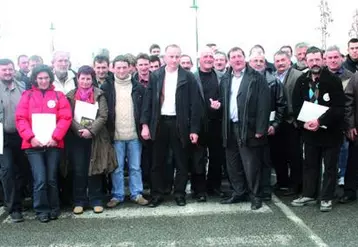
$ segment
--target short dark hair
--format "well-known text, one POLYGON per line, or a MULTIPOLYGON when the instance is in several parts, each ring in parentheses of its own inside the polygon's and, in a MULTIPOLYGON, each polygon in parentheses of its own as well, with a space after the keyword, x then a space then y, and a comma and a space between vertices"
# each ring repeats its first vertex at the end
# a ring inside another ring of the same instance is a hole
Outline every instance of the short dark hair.
POLYGON ((291 46, 289 45, 284 45, 279 49, 281 50, 285 48, 288 48, 290 50, 291 54, 293 54, 293 50, 291 46))
POLYGON ((97 61, 97 63, 101 63, 106 62, 108 66, 110 63, 109 58, 107 56, 103 55, 96 55, 94 58, 93 62, 93 66, 97 61))
POLYGON ((184 57, 188 57, 191 63, 192 64, 193 64, 192 59, 189 55, 185 54, 184 54, 180 56, 180 58, 184 57))
POLYGON ((141 59, 142 59, 150 61, 150 58, 148 54, 144 53, 139 53, 136 58, 136 64, 140 58, 141 59))
POLYGON ((125 62, 129 65, 127 66, 130 66, 130 62, 128 58, 127 57, 123 55, 120 55, 116 57, 115 58, 112 63, 113 63, 113 67, 115 67, 115 63, 118 62, 125 62))
POLYGON ((96 74, 94 70, 91 66, 85 65, 83 66, 82 66, 78 69, 77 74, 77 78, 79 78, 81 74, 87 75, 91 75, 92 79, 93 82, 96 77, 96 74))
POLYGON ((29 60, 34 61, 36 61, 38 63, 43 64, 43 60, 41 56, 35 55, 33 55, 29 57, 29 60))
POLYGON ((18 64, 19 63, 21 58, 24 57, 29 57, 27 55, 23 54, 21 55, 19 55, 17 59, 18 64))
POLYGON ((244 50, 242 48, 238 47, 234 47, 230 49, 227 55, 228 59, 230 59, 230 53, 233 52, 237 51, 241 51, 241 53, 242 53, 244 57, 246 57, 245 54, 244 50))
POLYGON ((30 77, 30 81, 31 85, 35 85, 37 87, 38 85, 36 81, 37 77, 39 73, 44 72, 48 74, 50 78, 50 83, 51 85, 54 81, 54 75, 52 70, 51 67, 50 67, 46 65, 38 65, 33 69, 30 77))
POLYGON ((157 44, 152 44, 149 49, 150 54, 151 53, 153 49, 161 49, 159 45, 157 44))
POLYGON ((133 54, 129 53, 128 53, 124 55, 128 60, 129 64, 130 65, 135 66, 136 64, 136 58, 133 54))
POLYGON ((323 53, 322 50, 317 47, 313 46, 312 46, 308 48, 306 54, 306 56, 311 53, 320 53, 321 55, 321 57, 323 57, 323 53))
POLYGON ((149 62, 151 63, 155 62, 159 62, 159 66, 161 66, 161 62, 159 57, 154 55, 150 55, 152 56, 149 56, 149 62))
POLYGON ((12 64, 14 67, 14 64, 12 60, 5 58, 4 59, 0 59, 0 65, 7 65, 12 64))
POLYGON ((352 38, 348 41, 348 45, 349 47, 350 43, 358 43, 358 38, 352 38))
POLYGON ((214 43, 209 43, 207 44, 206 45, 206 46, 212 48, 210 47, 218 46, 214 43))
POLYGON ((281 55, 285 55, 289 60, 290 58, 290 57, 288 53, 282 50, 281 51, 282 46, 280 49, 281 50, 279 50, 274 54, 273 58, 275 59, 276 56, 281 55))
POLYGON ((226 61, 228 60, 227 57, 227 56, 224 52, 220 51, 216 51, 214 55, 223 55, 224 56, 226 61))

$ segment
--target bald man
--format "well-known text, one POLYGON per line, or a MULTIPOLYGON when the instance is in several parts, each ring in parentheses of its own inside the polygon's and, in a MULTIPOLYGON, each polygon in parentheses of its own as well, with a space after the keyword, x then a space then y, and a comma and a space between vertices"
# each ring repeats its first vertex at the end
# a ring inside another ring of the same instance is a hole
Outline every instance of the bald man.
MULTIPOLYGON (((223 73, 219 72, 214 69, 214 53, 210 47, 206 47, 201 50, 199 62, 200 66, 197 72, 194 74, 199 84, 203 111, 202 122, 202 132, 201 144, 204 148, 203 152, 200 155, 200 148, 196 145, 196 153, 193 154, 194 166, 201 168, 200 170, 204 169, 204 182, 205 180, 205 164, 198 164, 194 161, 206 163, 207 157, 205 150, 209 149, 210 154, 208 174, 206 184, 206 190, 209 195, 222 195, 221 188, 221 178, 222 170, 221 168, 225 161, 224 156, 224 151, 221 138, 221 111, 210 108, 211 100, 217 100, 219 97, 219 83, 223 73), (202 154, 202 159, 198 158, 202 154)), ((202 176, 199 175, 195 177, 200 181, 196 183, 199 188, 194 188, 194 191, 199 189, 201 195, 203 188, 199 186, 203 183, 202 176)))

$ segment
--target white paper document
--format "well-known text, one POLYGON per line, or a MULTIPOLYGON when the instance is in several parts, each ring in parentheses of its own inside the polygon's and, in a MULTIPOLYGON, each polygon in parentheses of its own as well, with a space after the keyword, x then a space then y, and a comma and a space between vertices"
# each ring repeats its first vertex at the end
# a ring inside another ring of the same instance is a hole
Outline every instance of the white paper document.
POLYGON ((275 111, 271 111, 269 121, 274 121, 275 119, 276 112, 275 111))
POLYGON ((98 103, 92 104, 85 102, 77 100, 76 99, 74 114, 74 118, 77 123, 85 123, 92 122, 96 119, 98 108, 98 103))
POLYGON ((34 134, 36 139, 40 142, 45 145, 47 142, 51 140, 53 133, 56 128, 56 115, 54 114, 45 114, 40 113, 36 114, 32 114, 32 130, 34 134))
POLYGON ((304 122, 306 122, 317 119, 323 115, 329 108, 330 107, 320 105, 306 101, 305 101, 302 107, 298 117, 297 120, 304 122))
POLYGON ((4 138, 3 123, 0 123, 0 154, 3 154, 4 138))

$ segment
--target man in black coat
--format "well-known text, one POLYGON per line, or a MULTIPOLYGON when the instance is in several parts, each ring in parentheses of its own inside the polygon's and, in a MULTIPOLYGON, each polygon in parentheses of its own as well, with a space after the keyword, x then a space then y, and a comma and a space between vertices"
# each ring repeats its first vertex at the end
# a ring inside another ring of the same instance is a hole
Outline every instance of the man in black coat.
POLYGON ((168 46, 165 50, 165 54, 166 66, 161 68, 150 75, 149 85, 146 91, 143 104, 143 110, 140 123, 142 124, 142 136, 144 140, 153 139, 153 161, 151 173, 152 188, 151 189, 152 199, 149 206, 154 207, 158 206, 163 200, 164 187, 163 180, 165 172, 166 156, 170 145, 173 150, 175 159, 176 171, 174 186, 174 192, 177 205, 182 206, 186 206, 185 191, 188 178, 188 147, 190 143, 194 144, 198 142, 200 127, 200 118, 201 116, 199 103, 200 97, 198 85, 192 73, 183 69, 179 65, 181 50, 179 46, 173 44, 168 46))
POLYGON ((222 108, 223 116, 222 120, 223 140, 223 144, 226 149, 227 170, 230 181, 234 191, 231 197, 222 201, 223 204, 228 204, 246 201, 247 194, 250 194, 251 200, 251 210, 258 210, 262 205, 262 201, 260 197, 261 176, 261 172, 264 161, 264 148, 267 143, 267 131, 269 126, 270 104, 270 93, 268 85, 263 75, 246 65, 244 51, 238 47, 233 47, 228 54, 229 62, 231 67, 222 78, 220 84, 220 97, 219 101, 211 100, 211 107, 215 109, 222 108))
POLYGON ((323 66, 323 58, 321 50, 315 47, 311 47, 307 50, 306 59, 309 71, 299 77, 295 86, 292 99, 293 105, 293 111, 296 117, 298 116, 305 100, 306 101, 328 107, 327 111, 317 119, 313 119, 303 124, 303 131, 302 135, 304 144, 305 160, 303 167, 303 182, 302 197, 292 201, 292 206, 302 206, 314 203, 316 202, 319 181, 320 175, 321 161, 323 158, 324 166, 324 174, 321 192, 321 203, 320 210, 324 212, 332 210, 332 201, 334 194, 336 183, 338 158, 341 144, 343 139, 342 128, 344 113, 345 96, 343 90, 342 84, 340 79, 323 66))

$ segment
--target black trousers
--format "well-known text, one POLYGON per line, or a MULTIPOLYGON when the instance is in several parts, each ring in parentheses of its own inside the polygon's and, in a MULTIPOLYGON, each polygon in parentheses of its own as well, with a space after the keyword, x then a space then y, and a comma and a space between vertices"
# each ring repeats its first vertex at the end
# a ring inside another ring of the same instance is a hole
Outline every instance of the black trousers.
POLYGON ((303 196, 307 197, 316 198, 319 190, 318 188, 321 174, 322 159, 324 164, 324 172, 321 191, 321 200, 331 200, 334 198, 334 194, 336 185, 337 173, 337 168, 338 160, 340 149, 340 144, 334 147, 328 147, 314 146, 306 143, 304 146, 305 157, 305 161, 303 167, 303 196))
POLYGON ((185 192, 186 186, 188 179, 188 152, 186 147, 184 147, 179 138, 178 132, 176 124, 176 117, 169 117, 161 116, 160 119, 155 140, 153 142, 153 161, 152 165, 151 176, 152 188, 151 193, 153 197, 160 197, 164 194, 167 157, 169 146, 172 148, 175 161, 175 166, 176 170, 174 184, 174 193, 176 197, 181 196, 185 196, 185 192))
MULTIPOLYGON (((262 196, 271 196, 272 191, 271 184, 271 178, 272 164, 270 152, 270 147, 269 145, 265 145, 264 150, 264 160, 261 175, 261 190, 262 196)), ((269 139, 269 141, 271 137, 270 135, 269 139)))
POLYGON ((210 120, 208 124, 207 145, 209 152, 209 162, 207 178, 207 191, 214 190, 220 190, 221 185, 222 171, 222 166, 225 162, 225 153, 224 149, 222 145, 222 137, 221 132, 222 124, 220 120, 210 120))
POLYGON ((354 142, 350 142, 349 145, 349 150, 348 157, 347 166, 345 174, 345 183, 344 187, 345 195, 352 197, 356 197, 357 196, 357 192, 358 174, 358 143, 354 142))
POLYGON ((200 145, 195 145, 191 144, 189 148, 189 166, 191 173, 191 187, 195 194, 198 195, 205 195, 206 191, 206 174, 207 154, 207 150, 204 146, 200 145))
POLYGON ((141 159, 142 178, 143 183, 151 184, 150 183, 150 174, 152 163, 152 153, 153 145, 151 140, 147 140, 143 145, 141 159))
POLYGON ((283 122, 275 135, 270 140, 270 152, 271 156, 272 164, 275 169, 277 177, 277 184, 281 187, 291 187, 295 190, 299 191, 302 185, 302 151, 301 138, 300 131, 291 124, 283 122))
POLYGON ((230 181, 234 191, 232 196, 241 196, 248 193, 252 196, 257 198, 261 196, 260 191, 261 172, 264 161, 264 146, 254 147, 249 147, 245 145, 239 145, 237 138, 238 134, 238 124, 231 124, 231 133, 227 136, 229 136, 227 144, 226 151, 227 170, 230 181))

